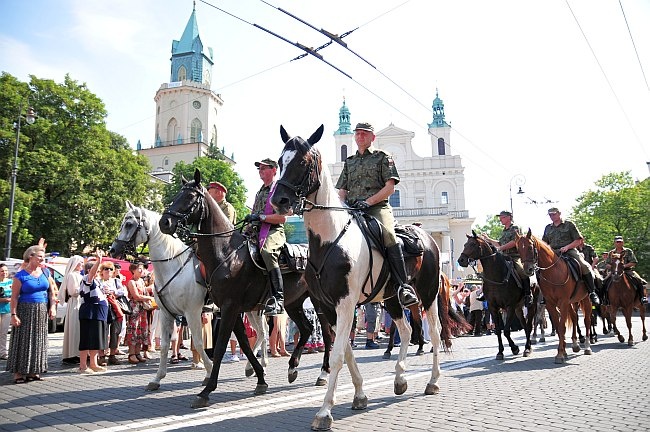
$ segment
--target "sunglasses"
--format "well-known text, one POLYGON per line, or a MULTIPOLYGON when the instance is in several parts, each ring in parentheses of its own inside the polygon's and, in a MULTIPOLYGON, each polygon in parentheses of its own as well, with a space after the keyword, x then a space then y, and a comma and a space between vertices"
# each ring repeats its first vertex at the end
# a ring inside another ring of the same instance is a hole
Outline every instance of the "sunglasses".
POLYGON ((112 271, 115 269, 113 268, 105 268, 102 270, 106 271, 107 270, 112 271))

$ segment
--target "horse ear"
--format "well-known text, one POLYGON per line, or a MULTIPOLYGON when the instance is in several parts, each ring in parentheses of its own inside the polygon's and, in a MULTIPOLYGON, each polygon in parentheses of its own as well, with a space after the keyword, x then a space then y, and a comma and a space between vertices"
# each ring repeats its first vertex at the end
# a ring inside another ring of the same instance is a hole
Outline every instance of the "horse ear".
POLYGON ((282 142, 286 144, 289 141, 290 137, 282 125, 280 127, 280 133, 282 141, 282 142))
POLYGON ((134 205, 128 200, 126 200, 126 204, 127 210, 132 210, 134 207, 134 205))
POLYGON ((184 177, 185 176, 181 174, 181 184, 184 185, 189 181, 184 177))
POLYGON ((310 137, 307 141, 310 147, 311 147, 318 142, 321 138, 323 134, 324 130, 324 126, 322 123, 321 125, 310 137))
POLYGON ((199 186, 201 182, 201 174, 199 168, 195 169, 194 177, 194 181, 196 186, 199 186))
POLYGON ((477 235, 475 231, 476 230, 472 230, 472 235, 475 239, 477 236, 477 235))
POLYGON ((532 235, 532 232, 530 228, 529 229, 526 236, 529 240, 530 239, 532 235))

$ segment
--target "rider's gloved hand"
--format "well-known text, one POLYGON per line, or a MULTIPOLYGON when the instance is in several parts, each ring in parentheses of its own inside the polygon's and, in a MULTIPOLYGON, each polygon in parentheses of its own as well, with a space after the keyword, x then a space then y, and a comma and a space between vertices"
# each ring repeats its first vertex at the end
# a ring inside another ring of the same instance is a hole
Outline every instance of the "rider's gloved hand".
POLYGON ((256 213, 252 213, 246 216, 245 215, 244 221, 247 223, 260 221, 260 215, 256 213))
POLYGON ((353 208, 361 210, 365 210, 369 208, 371 206, 364 200, 357 200, 352 206, 353 208))

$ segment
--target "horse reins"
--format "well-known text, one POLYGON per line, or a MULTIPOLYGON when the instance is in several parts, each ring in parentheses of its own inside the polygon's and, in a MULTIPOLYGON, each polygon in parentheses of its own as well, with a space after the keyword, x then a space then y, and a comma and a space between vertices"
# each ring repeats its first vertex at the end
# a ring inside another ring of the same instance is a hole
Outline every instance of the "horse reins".
POLYGON ((532 238, 533 250, 533 259, 527 262, 531 262, 534 266, 536 274, 537 272, 542 280, 543 279, 553 285, 558 286, 564 286, 568 282, 571 277, 571 273, 567 268, 567 279, 562 283, 556 283, 548 279, 543 276, 542 272, 550 269, 556 265, 560 260, 562 256, 558 255, 556 260, 548 267, 541 267, 538 265, 539 259, 538 245, 536 240, 532 238))
MULTIPOLYGON (((470 265, 477 275, 478 273, 476 266, 476 261, 491 258, 496 258, 497 253, 496 251, 486 256, 480 256, 474 260, 470 260, 470 265)), ((500 282, 491 280, 485 277, 484 271, 481 277, 484 281, 494 284, 499 285, 506 285, 509 280, 510 269, 509 268, 504 279, 500 282)), ((476 238, 479 245, 479 253, 482 253, 483 249, 483 244, 489 247, 486 242, 482 242, 477 238, 476 238)), ((489 248, 491 253, 493 248, 489 248)))

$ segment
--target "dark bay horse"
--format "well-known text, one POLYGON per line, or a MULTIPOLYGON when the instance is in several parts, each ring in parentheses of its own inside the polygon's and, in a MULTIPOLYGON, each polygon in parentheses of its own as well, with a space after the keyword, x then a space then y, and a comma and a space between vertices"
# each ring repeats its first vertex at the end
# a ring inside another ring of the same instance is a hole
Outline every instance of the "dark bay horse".
MULTIPOLYGON (((161 231, 167 234, 173 234, 182 226, 198 225, 198 233, 190 233, 197 238, 198 252, 206 268, 206 281, 211 288, 210 293, 214 303, 221 309, 221 321, 214 350, 214 365, 208 384, 193 403, 193 407, 207 407, 210 393, 216 389, 220 365, 233 329, 244 328, 240 313, 260 309, 269 294, 268 278, 260 268, 253 262, 248 249, 250 239, 235 229, 202 185, 200 172, 196 169, 193 181, 185 181, 182 187, 164 213, 159 223, 161 231)), ((300 340, 289 361, 289 381, 293 382, 297 375, 297 370, 304 345, 312 331, 312 327, 301 306, 308 295, 306 285, 300 282, 302 274, 295 272, 284 274, 285 309, 300 331, 300 340)), ((268 387, 264 379, 264 372, 262 367, 252 354, 246 337, 241 338, 236 330, 238 342, 251 362, 258 380, 254 394, 264 394, 268 387)), ((325 353, 322 371, 329 369, 328 359, 331 337, 329 323, 323 322, 323 335, 325 343, 325 353)), ((312 299, 314 306, 318 309, 318 302, 312 299)))
MULTIPOLYGON (((315 145, 322 136, 325 127, 321 125, 308 140, 289 136, 282 126, 280 132, 285 146, 279 159, 280 175, 271 202, 280 214, 288 214, 294 206, 300 206, 309 240, 309 263, 305 275, 311 295, 319 299, 328 319, 336 321, 336 333, 344 336, 350 333, 356 304, 367 299, 366 294, 370 294, 376 281, 378 281, 384 260, 381 253, 368 243, 353 214, 356 211, 342 206, 328 169, 315 145)), ((440 339, 437 297, 440 277, 439 249, 432 237, 420 228, 413 226, 412 230, 417 236, 424 251, 422 255, 405 259, 410 284, 415 287, 422 306, 426 310, 433 350, 431 377, 424 394, 438 394, 440 371, 438 351, 440 339)), ((354 394, 352 409, 366 409, 368 400, 363 389, 363 381, 347 337, 336 337, 332 351, 330 381, 322 406, 311 424, 312 430, 329 430, 333 421, 331 411, 334 404, 338 375, 343 365, 344 357, 354 384, 354 394)), ((395 370, 394 391, 398 395, 406 392, 405 363, 411 331, 404 318, 402 308, 395 295, 385 295, 386 282, 379 289, 374 301, 384 300, 385 307, 397 326, 402 341, 395 370)))
MULTIPOLYGON (((520 350, 510 336, 511 326, 516 316, 524 328, 526 340, 523 356, 528 357, 532 353, 531 340, 531 333, 537 305, 537 298, 528 310, 525 318, 523 312, 524 298, 522 289, 515 280, 514 268, 508 267, 506 257, 500 253, 490 244, 478 236, 472 230, 472 236, 468 236, 463 250, 457 262, 463 267, 467 267, 471 261, 476 261, 480 260, 483 268, 483 292, 488 304, 488 309, 494 323, 499 347, 496 360, 504 360, 504 347, 501 335, 502 331, 508 342, 513 355, 519 354, 520 350), (506 313, 506 323, 502 320, 500 311, 502 308, 506 313)), ((534 297, 538 296, 538 292, 533 292, 534 297)))
POLYGON ((629 332, 628 341, 628 346, 633 346, 634 342, 632 332, 632 324, 631 319, 634 308, 638 308, 643 327, 642 340, 646 341, 648 338, 645 325, 645 306, 641 302, 634 287, 633 287, 626 274, 623 267, 625 250, 619 254, 612 254, 613 261, 611 271, 610 282, 607 291, 607 296, 609 303, 606 307, 607 312, 615 334, 620 342, 626 341, 616 326, 616 317, 619 307, 623 312, 629 332))
MULTIPOLYGON (((586 332, 584 354, 589 356, 592 352, 590 345, 591 321, 591 303, 585 283, 581 280, 578 281, 573 277, 566 261, 556 254, 547 243, 536 237, 529 230, 526 236, 517 235, 515 242, 526 273, 531 276, 537 272, 537 279, 546 302, 546 307, 557 333, 559 341, 555 363, 561 364, 565 362, 567 357, 565 336, 567 323, 577 322, 577 312, 574 308, 574 304, 579 304, 584 316, 585 332, 586 332)), ((577 326, 573 326, 572 340, 574 353, 580 350, 575 330, 577 326)))

